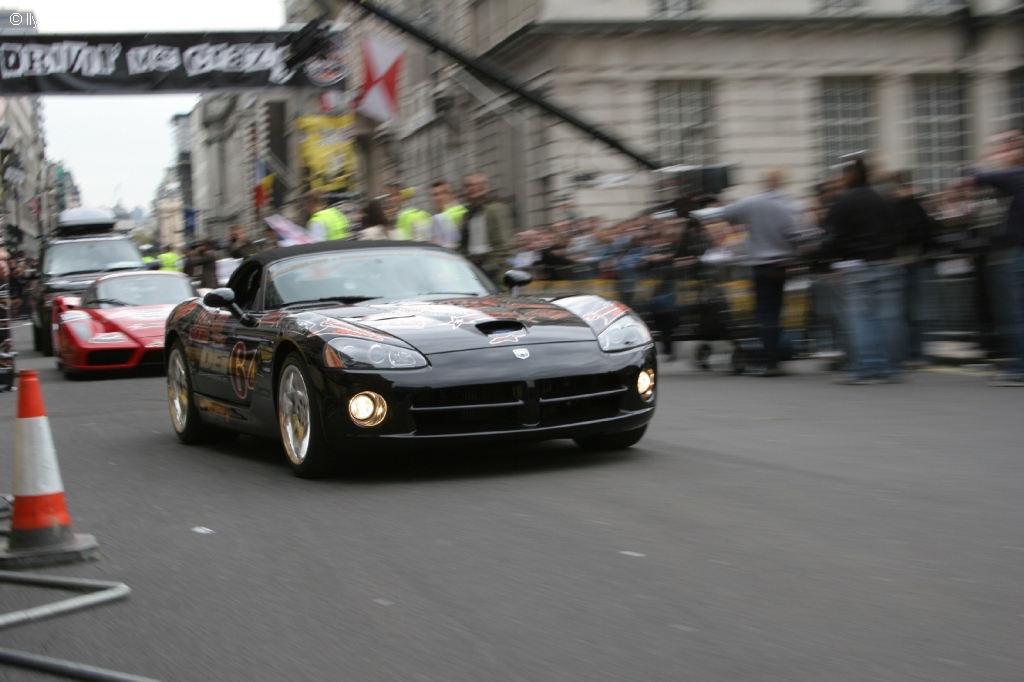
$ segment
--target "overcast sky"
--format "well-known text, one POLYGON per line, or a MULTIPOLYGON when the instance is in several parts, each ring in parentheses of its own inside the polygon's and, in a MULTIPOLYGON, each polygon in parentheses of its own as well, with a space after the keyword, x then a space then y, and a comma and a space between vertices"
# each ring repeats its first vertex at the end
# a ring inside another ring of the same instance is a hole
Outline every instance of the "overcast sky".
MULTIPOLYGON (((195 95, 97 96, 44 96, 43 103, 48 158, 65 162, 74 175, 85 205, 112 206, 119 201, 129 209, 141 205, 148 213, 156 189, 167 166, 171 164, 173 140, 170 120, 173 114, 189 112, 197 100, 195 95)), ((33 13, 39 33, 86 33, 277 29, 284 23, 284 0, 175 0, 156 2, 145 0, 13 0, 3 5, 12 10, 33 13)))

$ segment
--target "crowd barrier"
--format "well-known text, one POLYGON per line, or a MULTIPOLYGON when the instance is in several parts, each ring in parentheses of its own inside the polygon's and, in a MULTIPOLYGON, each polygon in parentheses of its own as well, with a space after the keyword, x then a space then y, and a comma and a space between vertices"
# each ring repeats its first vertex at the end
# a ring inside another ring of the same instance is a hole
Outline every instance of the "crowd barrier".
MULTIPOLYGON (((543 297, 556 297, 577 294, 593 294, 625 302, 638 312, 645 313, 650 310, 652 300, 666 289, 664 280, 635 280, 589 279, 585 280, 536 280, 522 290, 523 295, 543 297)), ((709 286, 720 287, 734 320, 747 321, 752 319, 754 307, 754 289, 752 279, 739 279, 710 283, 705 280, 691 279, 674 280, 675 304, 681 308, 697 304, 709 286)), ((794 330, 803 328, 806 324, 811 305, 809 277, 801 275, 787 280, 782 320, 784 328, 794 330)))
MULTIPOLYGON (((985 311, 979 310, 978 274, 969 258, 950 256, 930 264, 921 271, 918 292, 913 301, 909 299, 910 285, 904 289, 904 304, 907 316, 920 326, 930 339, 976 339, 985 325, 985 311)), ((828 334, 832 321, 842 317, 839 274, 795 274, 787 279, 782 319, 782 329, 809 337, 828 334)), ((556 297, 577 294, 594 294, 624 302, 643 315, 650 313, 652 301, 666 292, 665 279, 646 279, 634 280, 598 279, 562 280, 536 280, 522 290, 522 294, 543 297, 556 297)), ((676 306, 683 308, 698 303, 710 288, 717 288, 726 302, 732 321, 741 324, 752 324, 754 305, 754 287, 747 268, 733 268, 727 276, 720 276, 717 280, 682 278, 673 281, 676 306)))
POLYGON ((15 356, 12 333, 12 320, 13 312, 11 308, 10 286, 6 279, 0 279, 0 392, 11 390, 14 384, 15 356))

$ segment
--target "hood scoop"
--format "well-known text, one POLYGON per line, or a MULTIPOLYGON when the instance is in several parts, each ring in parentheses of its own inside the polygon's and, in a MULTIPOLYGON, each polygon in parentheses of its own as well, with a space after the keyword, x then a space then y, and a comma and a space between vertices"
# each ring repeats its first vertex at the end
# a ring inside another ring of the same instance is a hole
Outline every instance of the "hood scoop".
POLYGON ((475 325, 477 329, 486 335, 494 335, 512 333, 510 332, 524 331, 525 327, 521 322, 513 320, 490 320, 479 323, 475 325))

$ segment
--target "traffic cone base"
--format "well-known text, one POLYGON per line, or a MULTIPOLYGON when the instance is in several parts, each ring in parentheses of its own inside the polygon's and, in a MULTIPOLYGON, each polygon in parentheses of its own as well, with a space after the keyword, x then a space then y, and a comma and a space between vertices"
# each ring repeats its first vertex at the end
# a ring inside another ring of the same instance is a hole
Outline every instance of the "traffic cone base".
POLYGON ((21 550, 11 550, 8 542, 0 542, 0 568, 7 569, 19 569, 49 566, 87 561, 95 558, 98 552, 98 544, 94 536, 86 534, 71 534, 70 540, 58 546, 39 547, 21 550))
POLYGON ((96 539, 89 535, 77 535, 72 532, 71 518, 67 511, 63 487, 51 433, 36 372, 25 369, 19 375, 18 415, 15 432, 15 484, 13 510, 8 540, 0 543, 0 568, 24 568, 76 562, 92 558, 97 550, 96 539))

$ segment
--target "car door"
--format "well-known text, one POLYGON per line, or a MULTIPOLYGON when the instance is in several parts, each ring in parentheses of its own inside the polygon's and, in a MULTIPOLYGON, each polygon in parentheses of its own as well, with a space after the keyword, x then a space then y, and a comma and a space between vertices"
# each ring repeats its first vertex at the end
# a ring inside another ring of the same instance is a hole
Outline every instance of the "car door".
POLYGON ((228 343, 233 326, 238 323, 231 311, 210 307, 203 304, 200 311, 196 314, 188 334, 189 343, 193 348, 195 363, 193 376, 197 393, 220 399, 230 399, 231 393, 228 381, 230 360, 230 347, 228 343))
POLYGON ((269 366, 276 330, 260 326, 259 321, 264 316, 260 299, 262 269, 259 263, 249 263, 232 278, 232 289, 235 293, 235 302, 243 313, 242 317, 235 313, 222 320, 215 329, 211 329, 210 346, 216 357, 212 358, 206 370, 206 395, 247 408, 252 403, 257 383, 257 377, 263 365, 269 366))

